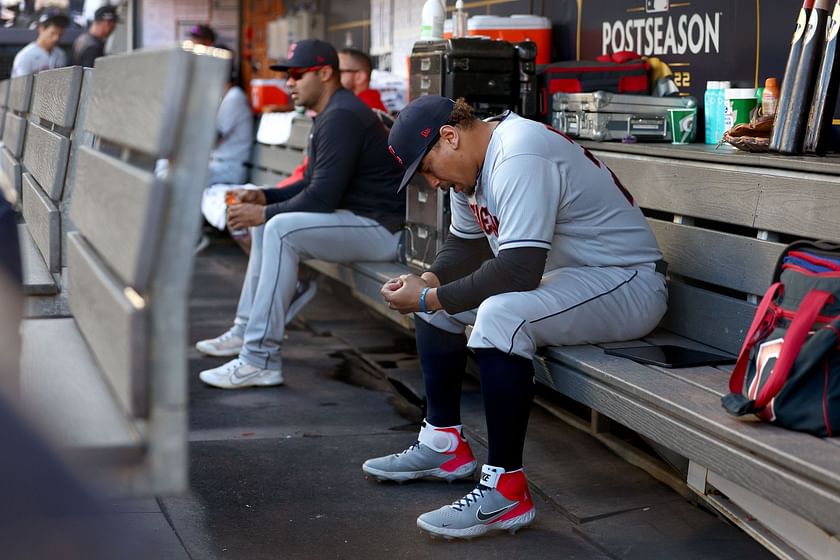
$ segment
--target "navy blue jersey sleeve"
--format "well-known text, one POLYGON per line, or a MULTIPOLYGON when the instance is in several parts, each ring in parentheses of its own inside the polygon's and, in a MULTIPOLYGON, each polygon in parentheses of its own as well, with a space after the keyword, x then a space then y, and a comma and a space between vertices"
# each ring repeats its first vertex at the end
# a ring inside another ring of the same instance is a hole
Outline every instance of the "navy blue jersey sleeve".
POLYGON ((355 172, 362 145, 362 136, 353 133, 361 127, 358 117, 349 110, 339 109, 329 111, 318 118, 311 141, 310 158, 311 169, 307 169, 308 184, 298 194, 287 200, 270 204, 266 208, 267 219, 281 212, 333 212, 338 208, 355 172))
POLYGON ((533 290, 538 287, 542 277, 548 253, 546 249, 535 247, 520 247, 500 251, 497 257, 484 261, 478 269, 466 276, 440 287, 437 291, 438 298, 444 310, 450 313, 456 313, 476 308, 488 297, 501 293, 533 290))

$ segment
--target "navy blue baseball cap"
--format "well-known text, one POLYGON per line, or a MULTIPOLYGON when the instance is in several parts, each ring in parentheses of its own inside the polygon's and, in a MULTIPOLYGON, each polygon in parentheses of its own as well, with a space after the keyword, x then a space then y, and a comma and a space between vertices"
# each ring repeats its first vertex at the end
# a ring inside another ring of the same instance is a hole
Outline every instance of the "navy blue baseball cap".
POLYGON ((117 22, 119 20, 116 7, 111 5, 104 5, 97 9, 94 14, 94 21, 112 21, 117 22))
POLYGON ((269 66, 271 70, 284 72, 291 68, 303 68, 321 66, 331 66, 337 69, 339 65, 337 53, 335 49, 330 43, 317 39, 304 39, 292 44, 289 47, 286 59, 279 60, 276 64, 269 66))
POLYGON ((44 10, 39 16, 37 21, 39 25, 43 25, 47 26, 52 25, 56 25, 65 28, 69 26, 70 20, 65 12, 57 8, 52 7, 44 10))
POLYGON ((399 114, 389 134, 389 151, 405 169, 404 175, 398 190, 402 190, 409 182, 415 174, 420 163, 430 148, 438 139, 440 128, 448 122, 455 104, 453 100, 439 96, 427 95, 419 98, 408 104, 399 114))

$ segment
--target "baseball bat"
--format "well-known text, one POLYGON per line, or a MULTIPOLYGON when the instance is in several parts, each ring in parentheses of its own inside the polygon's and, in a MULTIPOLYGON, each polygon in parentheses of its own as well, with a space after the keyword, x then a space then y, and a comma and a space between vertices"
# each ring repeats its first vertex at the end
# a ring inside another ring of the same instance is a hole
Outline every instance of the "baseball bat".
POLYGON ((824 154, 826 140, 838 94, 838 85, 840 85, 840 52, 838 52, 838 31, 840 27, 840 0, 837 0, 830 20, 828 21, 821 65, 818 72, 804 140, 804 152, 824 154))
POLYGON ((799 12, 781 85, 775 120, 771 135, 770 150, 779 151, 782 135, 782 131, 785 127, 788 114, 787 108, 789 104, 794 81, 794 77, 801 53, 802 41, 809 17, 815 0, 805 0, 799 12))
POLYGON ((786 154, 793 154, 800 153, 802 149, 809 111, 809 106, 812 99, 819 60, 824 42, 826 25, 830 0, 815 0, 804 34, 799 61, 795 72, 788 105, 784 109, 786 114, 781 131, 781 136, 778 147, 778 152, 786 154))

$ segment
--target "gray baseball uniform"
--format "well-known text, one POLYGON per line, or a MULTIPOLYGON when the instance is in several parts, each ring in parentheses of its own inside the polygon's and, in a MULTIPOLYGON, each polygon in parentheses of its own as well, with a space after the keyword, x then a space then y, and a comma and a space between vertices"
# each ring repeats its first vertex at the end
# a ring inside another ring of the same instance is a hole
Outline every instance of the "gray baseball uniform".
POLYGON ((32 74, 45 70, 62 67, 67 65, 67 59, 66 55, 62 49, 58 47, 54 47, 51 52, 47 52, 34 41, 21 49, 15 57, 13 63, 11 77, 14 77, 32 74))
POLYGON ((530 359, 538 347, 625 340, 640 337, 654 328, 666 310, 667 293, 663 274, 655 273, 655 263, 663 257, 642 213, 610 170, 580 145, 544 125, 509 113, 494 130, 473 197, 453 192, 451 198, 452 220, 449 234, 468 239, 486 237, 494 253, 523 246, 549 249, 543 278, 537 290, 501 293, 487 298, 477 309, 452 315, 442 311, 417 316, 448 332, 463 332, 465 324, 475 325, 468 343, 471 348, 493 348, 530 359))
POLYGON ((208 185, 219 184, 240 184, 244 182, 247 176, 247 171, 244 165, 249 158, 253 140, 253 117, 250 105, 244 92, 237 86, 232 86, 225 94, 218 109, 216 121, 216 127, 219 139, 210 159, 208 185))

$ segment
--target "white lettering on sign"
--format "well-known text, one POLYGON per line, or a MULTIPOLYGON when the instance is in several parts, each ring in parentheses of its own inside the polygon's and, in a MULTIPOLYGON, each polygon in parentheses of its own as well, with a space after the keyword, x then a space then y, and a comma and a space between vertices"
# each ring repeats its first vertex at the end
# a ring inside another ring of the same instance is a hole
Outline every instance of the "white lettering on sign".
POLYGON ((647 56, 656 56, 674 54, 720 53, 720 24, 722 12, 676 16, 662 16, 630 19, 625 21, 602 22, 602 53, 605 54, 627 50, 647 56))

